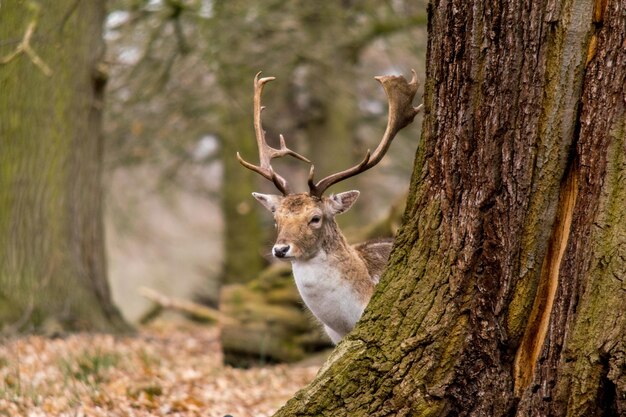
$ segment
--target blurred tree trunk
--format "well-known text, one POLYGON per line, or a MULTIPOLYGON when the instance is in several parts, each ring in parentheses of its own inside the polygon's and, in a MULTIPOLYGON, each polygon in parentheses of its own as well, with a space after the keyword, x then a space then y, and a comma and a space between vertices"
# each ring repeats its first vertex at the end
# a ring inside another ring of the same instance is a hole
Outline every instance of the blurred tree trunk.
POLYGON ((626 58, 626 4, 620 0, 522 3, 433 0, 430 5, 425 115, 420 149, 417 154, 405 218, 385 276, 358 327, 341 343, 313 383, 298 393, 276 416, 626 416, 626 187, 626 118, 625 114, 626 58))
MULTIPOLYGON (((366 149, 356 149, 356 123, 358 116, 355 67, 357 63, 341 50, 329 50, 327 56, 323 56, 319 61, 309 66, 310 70, 305 87, 311 96, 308 104, 299 114, 309 146, 307 157, 314 163, 317 180, 333 173, 341 171, 354 165, 357 158, 365 155, 366 149)), ((360 209, 360 204, 339 218, 341 226, 359 224, 363 217, 360 209)), ((330 192, 339 192, 359 187, 357 179, 353 178, 341 184, 341 188, 330 192)), ((323 33, 326 29, 319 27, 316 33, 323 33)), ((341 27, 340 22, 334 22, 333 27, 341 27)), ((320 24, 328 23, 324 21, 320 24)))
MULTIPOLYGON (((306 100, 296 101, 292 107, 295 111, 292 115, 302 129, 309 146, 307 156, 314 163, 317 179, 348 168, 364 155, 365 149, 360 150, 358 156, 355 151, 356 139, 356 126, 358 117, 356 71, 359 50, 348 41, 346 27, 354 23, 355 14, 351 3, 329 2, 322 7, 316 2, 303 2, 297 11, 300 24, 309 48, 302 53, 302 58, 294 70, 305 75, 298 77, 306 100)), ((340 218, 342 224, 356 224, 359 210, 358 205, 340 218)), ((342 184, 342 190, 355 189, 357 182, 354 178, 342 184)))
POLYGON ((234 156, 238 151, 247 155, 255 155, 256 150, 254 137, 251 133, 251 126, 243 125, 237 116, 231 114, 225 116, 223 120, 229 120, 227 127, 222 129, 223 174, 222 197, 222 209, 225 223, 224 232, 224 259, 221 284, 245 283, 259 275, 266 263, 261 255, 264 240, 259 218, 251 193, 257 189, 255 179, 252 173, 241 166, 234 156))
POLYGON ((68 329, 122 330, 128 328, 112 303, 107 281, 102 221, 101 165, 102 156, 101 114, 103 89, 106 78, 100 67, 103 48, 101 29, 105 11, 103 1, 77 2, 73 0, 63 0, 37 10, 36 2, 14 2, 0 6, 0 57, 8 58, 29 28, 34 29, 31 45, 41 61, 35 55, 23 53, 5 61, 0 68, 0 326, 5 330, 68 329))
POLYGON ((224 101, 219 112, 220 126, 221 159, 223 166, 222 193, 222 210, 224 218, 224 259, 222 267, 221 285, 244 283, 256 278, 266 265, 261 253, 265 235, 261 227, 258 211, 251 193, 258 190, 255 174, 240 165, 235 156, 238 151, 249 161, 258 161, 256 143, 253 127, 253 79, 255 71, 245 64, 247 43, 250 35, 242 33, 240 37, 231 37, 226 34, 233 30, 231 26, 243 28, 244 24, 238 21, 245 18, 245 9, 236 1, 215 3, 215 26, 213 30, 216 47, 215 61, 219 64, 216 72, 220 88, 225 94, 224 101))
MULTIPOLYGON (((334 71, 330 71, 326 68, 321 66, 313 70, 308 83, 312 96, 310 108, 302 109, 309 114, 316 115, 305 122, 305 131, 309 142, 310 150, 307 156, 315 163, 316 179, 350 167, 354 164, 355 156, 354 150, 357 108, 355 99, 356 91, 354 67, 355 63, 343 61, 337 63, 334 71), (323 74, 330 72, 335 74, 330 80, 323 74)), ((362 150, 363 156, 364 156, 366 150, 362 150)))

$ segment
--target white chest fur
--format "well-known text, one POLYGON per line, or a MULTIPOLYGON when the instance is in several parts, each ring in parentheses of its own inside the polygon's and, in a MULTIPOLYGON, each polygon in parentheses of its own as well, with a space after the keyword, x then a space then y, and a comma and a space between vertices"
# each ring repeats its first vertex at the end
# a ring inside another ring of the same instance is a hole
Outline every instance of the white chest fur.
POLYGON ((328 262, 328 256, 322 252, 312 259, 305 261, 294 261, 292 264, 295 281, 300 294, 308 308, 322 323, 329 327, 342 337, 352 329, 362 314, 366 305, 360 300, 352 286, 342 275, 341 270, 328 262))

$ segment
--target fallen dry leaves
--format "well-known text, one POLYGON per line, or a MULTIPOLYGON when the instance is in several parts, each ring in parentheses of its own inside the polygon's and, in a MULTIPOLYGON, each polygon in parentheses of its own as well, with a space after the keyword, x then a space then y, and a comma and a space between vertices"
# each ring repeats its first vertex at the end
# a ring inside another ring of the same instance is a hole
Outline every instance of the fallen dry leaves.
POLYGON ((42 417, 47 416, 104 416, 108 417, 145 416, 195 416, 222 417, 229 414, 235 417, 253 417, 269 416, 299 389, 312 380, 319 366, 268 366, 245 370, 222 366, 218 329, 198 325, 162 322, 141 330, 137 335, 118 337, 100 334, 81 334, 53 339, 37 336, 29 336, 5 341, 0 347, 0 416, 42 417))

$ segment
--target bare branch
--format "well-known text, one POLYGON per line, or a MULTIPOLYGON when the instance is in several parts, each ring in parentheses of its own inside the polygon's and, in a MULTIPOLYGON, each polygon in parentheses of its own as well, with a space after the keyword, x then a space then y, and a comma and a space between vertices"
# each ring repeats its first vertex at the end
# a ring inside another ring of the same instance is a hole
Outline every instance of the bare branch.
POLYGON ((6 65, 23 54, 25 54, 30 58, 31 62, 41 70, 43 74, 49 77, 52 75, 52 70, 34 50, 31 46, 30 43, 37 24, 37 20, 35 17, 28 25, 23 38, 16 48, 15 51, 0 59, 0 65, 6 65))
POLYGON ((139 287, 139 294, 163 308, 183 312, 199 319, 206 320, 213 322, 218 322, 223 324, 236 322, 236 320, 226 316, 217 310, 195 303, 191 301, 167 296, 160 293, 153 289, 145 287, 139 287))

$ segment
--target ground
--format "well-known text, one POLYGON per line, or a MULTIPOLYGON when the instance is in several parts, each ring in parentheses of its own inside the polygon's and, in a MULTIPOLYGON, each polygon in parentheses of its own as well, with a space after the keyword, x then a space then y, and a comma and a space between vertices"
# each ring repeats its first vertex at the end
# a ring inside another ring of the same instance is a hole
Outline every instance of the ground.
POLYGON ((101 334, 80 334, 54 338, 31 336, 9 339, 0 344, 0 416, 22 416, 29 417, 52 416, 195 416, 222 417, 229 414, 235 417, 256 417, 269 416, 300 388, 312 380, 319 367, 315 365, 268 366, 245 370, 223 367, 218 328, 178 322, 163 321, 139 330, 137 335, 117 337, 101 334))

